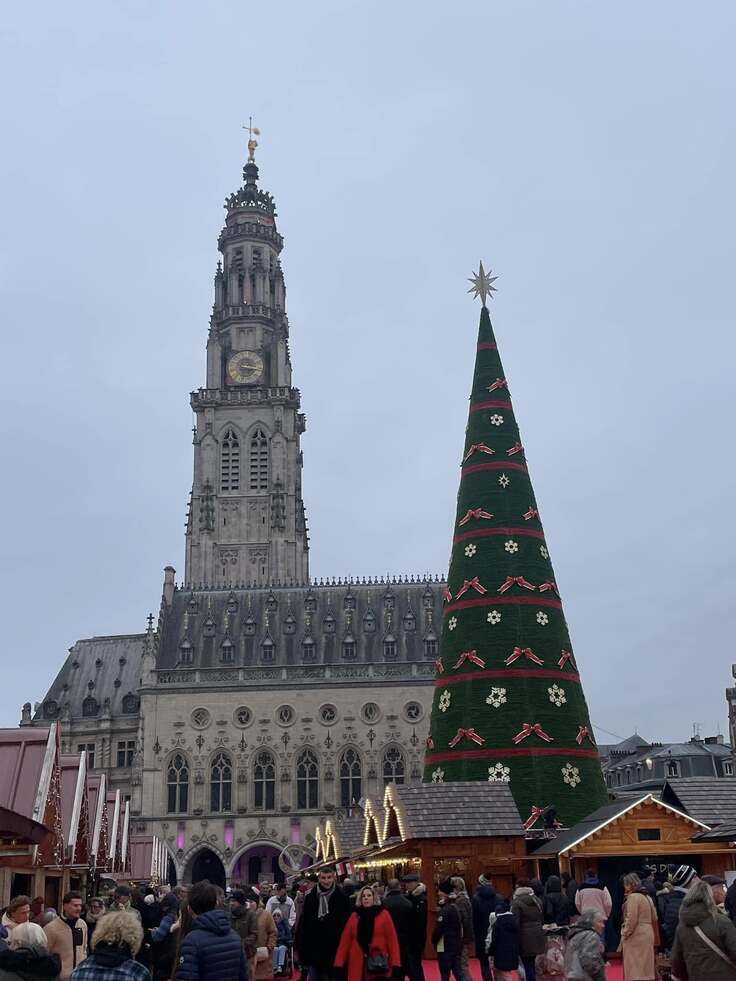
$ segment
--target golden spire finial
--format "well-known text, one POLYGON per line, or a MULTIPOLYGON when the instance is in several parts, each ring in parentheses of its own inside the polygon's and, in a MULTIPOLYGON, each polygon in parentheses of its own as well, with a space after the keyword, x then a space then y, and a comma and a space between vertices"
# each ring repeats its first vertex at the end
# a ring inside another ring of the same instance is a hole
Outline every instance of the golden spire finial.
POLYGON ((249 116, 249 122, 247 126, 243 124, 242 128, 248 131, 249 135, 249 139, 247 144, 249 157, 249 161, 255 161, 255 151, 258 146, 258 141, 253 137, 260 136, 260 132, 259 128, 254 127, 252 123, 252 116, 249 116))

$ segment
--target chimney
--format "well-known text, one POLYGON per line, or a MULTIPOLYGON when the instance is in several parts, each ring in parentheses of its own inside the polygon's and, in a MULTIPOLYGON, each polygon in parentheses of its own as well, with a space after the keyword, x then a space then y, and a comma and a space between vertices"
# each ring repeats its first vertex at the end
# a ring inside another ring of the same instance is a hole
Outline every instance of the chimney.
POLYGON ((163 598, 166 605, 171 606, 175 589, 175 569, 170 566, 166 566, 164 570, 164 577, 163 598))

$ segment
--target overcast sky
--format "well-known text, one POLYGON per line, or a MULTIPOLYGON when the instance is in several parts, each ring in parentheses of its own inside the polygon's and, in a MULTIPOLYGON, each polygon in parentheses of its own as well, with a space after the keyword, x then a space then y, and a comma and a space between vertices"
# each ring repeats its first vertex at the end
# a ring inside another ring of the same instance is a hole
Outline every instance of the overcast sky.
POLYGON ((22 702, 40 700, 76 638, 143 630, 147 613, 158 609, 164 564, 183 574, 184 524, 192 461, 189 391, 204 383, 205 346, 223 198, 239 184, 249 113, 263 130, 258 158, 263 186, 275 193, 284 248, 294 374, 309 422, 303 445, 313 575, 445 572, 479 315, 465 282, 480 257, 501 276, 492 314, 570 627, 599 741, 614 741, 602 730, 669 741, 726 729, 725 687, 730 682, 735 617, 734 302, 736 4, 725 3, 500 1, 200 3, 42 3, 6 6, 0 31, 0 78, 4 99, 0 167, 1 415, 4 474, 0 486, 3 653, 0 725, 16 725, 22 702))

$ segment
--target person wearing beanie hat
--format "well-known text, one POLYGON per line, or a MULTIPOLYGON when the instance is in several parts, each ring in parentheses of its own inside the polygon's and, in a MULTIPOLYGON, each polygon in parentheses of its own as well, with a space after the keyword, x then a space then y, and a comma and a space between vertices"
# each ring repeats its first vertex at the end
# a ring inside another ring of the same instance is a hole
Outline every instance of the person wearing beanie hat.
POLYGON ((251 909, 249 903, 257 898, 251 890, 234 889, 230 894, 229 901, 231 926, 240 937, 242 943, 246 961, 250 962, 256 953, 257 942, 257 913, 251 909))
POLYGON ((681 865, 673 870, 671 876, 673 887, 664 905, 664 914, 661 925, 661 937, 664 945, 668 950, 673 944, 678 923, 681 904, 686 894, 699 880, 695 869, 689 865, 681 865))
POLYGON ((457 981, 463 981, 462 956, 463 942, 461 918, 455 902, 455 894, 449 877, 438 884, 439 908, 437 912, 436 924, 432 936, 432 942, 437 952, 438 964, 440 971, 441 981, 450 981, 451 973, 457 981))

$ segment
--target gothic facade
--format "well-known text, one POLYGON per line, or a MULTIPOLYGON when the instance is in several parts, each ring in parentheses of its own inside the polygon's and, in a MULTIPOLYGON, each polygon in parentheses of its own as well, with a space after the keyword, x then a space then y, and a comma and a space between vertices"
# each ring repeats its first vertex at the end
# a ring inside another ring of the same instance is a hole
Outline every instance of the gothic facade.
POLYGON ((63 750, 87 749, 92 767, 106 771, 109 783, 130 799, 135 832, 157 835, 166 843, 176 880, 254 881, 277 872, 280 849, 291 843, 309 844, 316 825, 325 815, 346 816, 364 796, 377 796, 387 782, 420 782, 428 730, 444 583, 438 577, 310 582, 307 527, 302 492, 301 435, 305 429, 298 388, 293 388, 280 235, 272 196, 258 187, 258 169, 251 155, 241 188, 227 199, 206 355, 206 385, 190 395, 195 417, 193 482, 187 519, 184 582, 176 584, 174 568, 166 567, 158 620, 143 633, 78 640, 46 696, 34 711, 24 705, 22 725, 62 723, 63 750))

